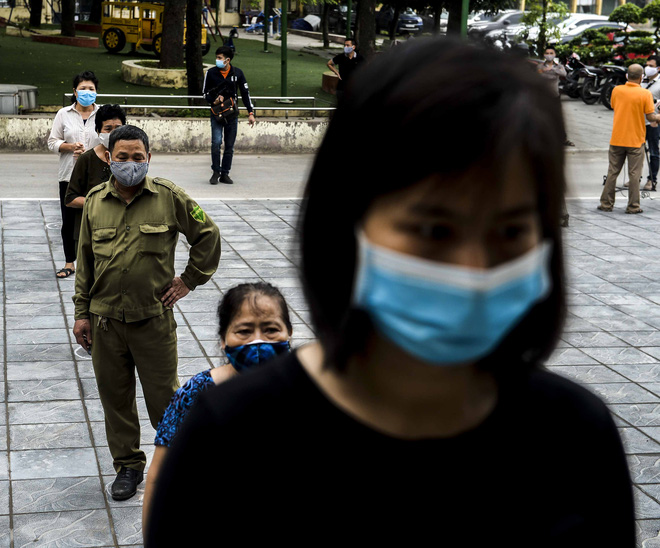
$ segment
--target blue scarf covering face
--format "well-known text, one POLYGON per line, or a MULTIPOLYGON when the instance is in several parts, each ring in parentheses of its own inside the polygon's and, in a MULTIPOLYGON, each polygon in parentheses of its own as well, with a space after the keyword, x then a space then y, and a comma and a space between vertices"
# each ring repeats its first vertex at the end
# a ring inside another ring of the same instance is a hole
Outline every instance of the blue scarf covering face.
POLYGON ((248 344, 237 346, 225 346, 224 350, 230 362, 236 371, 241 372, 259 365, 273 358, 278 355, 286 353, 290 351, 290 341, 276 342, 272 343, 260 340, 256 340, 248 344))

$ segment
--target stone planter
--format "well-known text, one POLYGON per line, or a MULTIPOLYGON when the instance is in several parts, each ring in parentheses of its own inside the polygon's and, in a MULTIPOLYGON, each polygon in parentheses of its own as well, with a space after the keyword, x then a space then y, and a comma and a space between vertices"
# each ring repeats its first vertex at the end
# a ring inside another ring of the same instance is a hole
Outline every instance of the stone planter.
MULTIPOLYGON (((161 69, 156 66, 150 67, 139 65, 137 60, 122 61, 121 76, 123 81, 135 84, 152 87, 165 88, 187 88, 187 82, 186 69, 161 69)), ((204 64, 204 71, 215 65, 208 64, 204 64)))

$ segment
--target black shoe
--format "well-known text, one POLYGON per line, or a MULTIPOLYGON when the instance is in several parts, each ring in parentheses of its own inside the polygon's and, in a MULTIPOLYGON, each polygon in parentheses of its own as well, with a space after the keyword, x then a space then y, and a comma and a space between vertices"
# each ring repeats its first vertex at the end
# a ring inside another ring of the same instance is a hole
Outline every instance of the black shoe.
POLYGON ((221 176, 222 175, 218 172, 213 172, 213 174, 209 181, 209 183, 213 185, 217 185, 221 176))
POLYGON ((121 467, 111 488, 111 494, 113 499, 119 501, 127 500, 136 494, 137 487, 143 480, 143 472, 131 468, 121 467))
POLYGON ((221 174, 220 177, 219 181, 222 183, 227 184, 233 184, 233 180, 230 178, 228 174, 221 174))

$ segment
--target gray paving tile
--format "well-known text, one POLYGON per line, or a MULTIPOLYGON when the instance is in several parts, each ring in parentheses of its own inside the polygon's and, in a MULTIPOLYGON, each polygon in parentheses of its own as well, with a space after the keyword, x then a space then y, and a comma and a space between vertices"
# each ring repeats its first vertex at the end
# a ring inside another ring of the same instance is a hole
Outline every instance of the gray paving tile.
POLYGON ((85 418, 83 413, 82 402, 78 400, 76 401, 52 401, 29 403, 8 403, 10 424, 30 424, 83 422, 85 418))
POLYGON ((92 448, 76 448, 74 449, 58 449, 11 451, 11 468, 12 480, 31 479, 42 479, 64 477, 85 477, 98 475, 98 469, 95 452, 92 448))
MULTIPOLYGON (((598 331, 596 332, 580 332, 566 333, 561 337, 571 345, 577 348, 604 347, 625 347, 629 346, 628 343, 608 333, 598 331)), ((309 319, 309 314, 304 315, 309 319)))
MULTIPOLYGON (((62 344, 70 342, 70 334, 68 330, 64 329, 41 329, 35 330, 32 329, 28 330, 8 330, 6 341, 7 345, 35 345, 39 344, 44 345, 51 343, 57 343, 62 344)), ((61 309, 57 314, 62 314, 61 309)), ((20 360, 11 360, 14 361, 22 361, 20 360)))
POLYGON ((629 364, 634 364, 657 363, 658 360, 646 353, 637 349, 628 347, 618 348, 587 348, 582 349, 583 352, 601 363, 610 365, 629 364))
POLYGON ((652 392, 629 382, 627 383, 587 384, 586 387, 602 397, 607 402, 611 404, 622 403, 652 403, 660 401, 660 397, 652 392))
POLYGON ((60 546, 97 547, 113 545, 113 541, 108 516, 106 510, 86 510, 82 511, 59 512, 32 514, 19 514, 14 517, 14 537, 16 546, 60 546))
POLYGON ((10 485, 9 481, 0 481, 0 515, 2 516, 10 514, 10 510, 9 495, 10 485))
POLYGON ((658 494, 656 490, 652 489, 653 485, 646 484, 642 487, 636 487, 634 490, 635 512, 638 519, 660 519, 660 504, 653 498, 653 493, 658 494))
POLYGON ((17 514, 25 514, 96 509, 105 509, 105 501, 99 477, 94 477, 52 478, 33 480, 12 481, 12 498, 13 512, 17 514))
POLYGON ((660 331, 655 330, 653 331, 638 332, 628 331, 618 331, 612 332, 612 335, 624 341, 634 347, 660 347, 660 331))
POLYGON ((565 365, 563 366, 548 366, 549 370, 574 380, 581 383, 617 383, 626 382, 627 379, 611 369, 605 366, 599 365, 565 365))
POLYGON ((12 450, 24 450, 74 448, 83 448, 92 446, 87 423, 83 422, 75 423, 34 424, 26 425, 11 425, 10 430, 10 441, 12 450))
POLYGON ((11 544, 10 516, 6 515, 7 516, 0 516, 0 548, 10 548, 11 544))
POLYGON ((140 544, 142 541, 142 510, 141 506, 135 506, 123 505, 121 506, 111 506, 111 514, 115 528, 115 532, 117 539, 119 545, 129 545, 140 544))
POLYGON ((11 381, 42 379, 71 379, 75 378, 74 362, 70 360, 65 361, 29 362, 7 362, 7 378, 11 381))
POLYGON ((596 360, 586 354, 581 350, 574 348, 562 348, 554 351, 548 360, 546 365, 591 365, 589 364, 597 365, 598 363, 596 360))
POLYGON ((30 402, 56 400, 74 400, 80 397, 77 381, 74 379, 46 379, 35 381, 10 381, 8 385, 9 386, 8 397, 8 402, 30 402))
POLYGON ((622 439, 626 454, 631 454, 660 453, 660 444, 657 440, 634 428, 619 428, 619 433, 622 439))

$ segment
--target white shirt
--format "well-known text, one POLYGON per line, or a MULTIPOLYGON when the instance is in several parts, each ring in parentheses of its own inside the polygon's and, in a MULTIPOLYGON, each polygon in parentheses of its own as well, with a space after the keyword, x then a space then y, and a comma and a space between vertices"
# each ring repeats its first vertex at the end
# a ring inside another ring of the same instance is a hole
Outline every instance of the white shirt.
MULTIPOLYGON (((655 76, 653 80, 646 80, 643 85, 647 89, 652 93, 654 99, 654 103, 660 100, 660 76, 655 76)), ((646 126, 650 125, 650 122, 647 120, 645 120, 646 126)))
POLYGON ((100 143, 95 127, 95 116, 99 106, 94 103, 92 112, 86 122, 84 122, 81 113, 75 109, 76 102, 71 105, 60 109, 56 115, 51 132, 48 139, 48 147, 52 152, 59 153, 59 160, 58 181, 69 181, 72 173, 75 162, 73 152, 60 152, 59 148, 64 143, 83 142, 86 151, 100 143))

